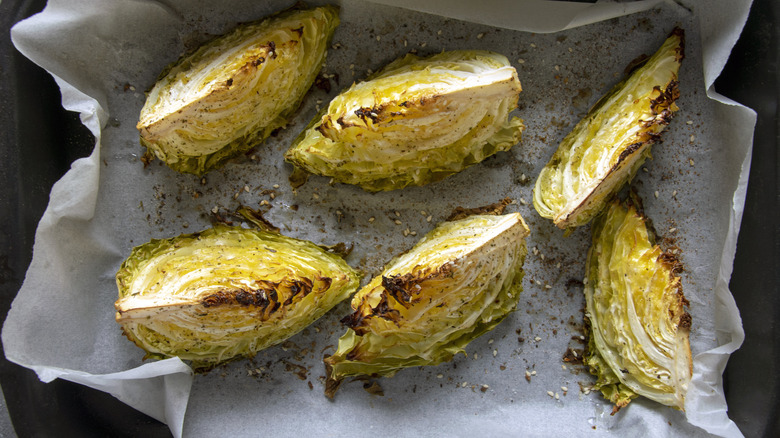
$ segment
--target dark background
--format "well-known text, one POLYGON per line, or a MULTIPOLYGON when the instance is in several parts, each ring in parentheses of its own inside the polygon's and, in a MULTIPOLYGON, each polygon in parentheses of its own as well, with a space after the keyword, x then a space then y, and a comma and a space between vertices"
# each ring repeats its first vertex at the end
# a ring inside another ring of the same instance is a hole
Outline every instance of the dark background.
MULTIPOLYGON (((747 437, 780 437, 780 295, 778 277, 780 270, 778 149, 780 129, 778 114, 778 22, 780 18, 780 2, 775 0, 755 0, 745 29, 716 85, 717 91, 756 110, 758 114, 748 192, 730 287, 742 316, 746 337, 743 347, 732 355, 723 376, 730 416, 747 437)), ((5 0, 0 6, 0 318, 4 319, 21 284, 31 259, 35 228, 47 204, 51 187, 69 168, 73 160, 90 154, 94 142, 90 132, 80 123, 78 115, 61 109, 59 90, 50 75, 19 54, 10 43, 9 30, 14 23, 41 10, 45 0, 5 0)), ((3 356, 0 360, 0 382, 13 428, 18 436, 117 436, 170 437, 167 426, 125 405, 109 395, 60 379, 48 384, 41 383, 32 371, 9 362, 3 356)), ((0 433, 11 433, 0 417, 0 433)))

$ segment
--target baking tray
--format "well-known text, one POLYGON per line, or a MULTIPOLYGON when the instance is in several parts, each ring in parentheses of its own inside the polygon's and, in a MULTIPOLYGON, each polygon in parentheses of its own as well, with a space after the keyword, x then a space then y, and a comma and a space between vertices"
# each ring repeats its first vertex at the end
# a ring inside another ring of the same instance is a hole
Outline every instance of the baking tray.
MULTIPOLYGON (((744 31, 721 78, 716 83, 717 91, 756 110, 758 114, 749 187, 731 285, 731 289, 742 314, 746 336, 745 344, 731 358, 724 374, 724 385, 731 416, 746 436, 780 436, 780 372, 780 295, 777 288, 780 257, 778 210, 778 74, 777 31, 775 24, 780 16, 780 4, 773 0, 756 0, 744 31)), ((41 10, 46 1, 6 1, 0 3, 0 17, 3 32, 0 38, 0 103, 0 114, 0 188, 0 313, 4 319, 30 262, 35 228, 47 204, 51 185, 63 175, 73 160, 88 155, 94 143, 90 133, 81 125, 77 115, 62 110, 58 88, 52 78, 17 52, 10 43, 9 30, 14 23, 41 10)), ((11 363, 3 358, 0 362, 0 380, 13 426, 19 436, 171 436, 168 427, 130 408, 107 394, 61 380, 46 384, 40 382, 34 372, 11 363)))

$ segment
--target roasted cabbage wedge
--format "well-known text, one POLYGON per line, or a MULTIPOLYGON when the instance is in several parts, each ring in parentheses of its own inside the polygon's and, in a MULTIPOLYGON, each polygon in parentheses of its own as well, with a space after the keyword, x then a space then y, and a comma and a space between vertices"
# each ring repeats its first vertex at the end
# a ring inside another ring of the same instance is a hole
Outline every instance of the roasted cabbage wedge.
POLYGON ((202 232, 149 242, 134 248, 116 275, 119 297, 115 304, 117 321, 128 339, 147 352, 146 357, 155 358, 177 357, 191 361, 194 369, 207 369, 236 357, 254 355, 257 351, 281 342, 309 325, 338 303, 351 295, 359 285, 359 276, 342 259, 309 242, 262 230, 218 225, 202 232))
POLYGON ((534 207, 542 217, 552 219, 559 228, 568 229, 586 224, 602 210, 610 198, 627 182, 631 180, 650 152, 651 145, 658 140, 661 132, 669 124, 674 112, 678 110, 675 101, 678 97, 678 71, 684 55, 684 31, 676 28, 657 52, 600 100, 563 140, 536 180, 533 195, 534 207))
POLYGON ((679 274, 680 265, 674 255, 663 251, 654 242, 654 234, 636 198, 625 203, 615 201, 594 221, 592 244, 587 257, 585 288, 588 346, 585 356, 585 362, 597 379, 595 386, 615 407, 613 413, 625 406, 634 398, 640 395, 669 406, 684 410, 685 397, 692 374, 692 362, 689 340, 691 317, 685 310, 687 303, 682 290, 679 274))
POLYGON ((330 39, 339 22, 337 7, 324 6, 315 9, 289 10, 258 22, 241 25, 232 32, 213 40, 181 59, 164 74, 149 93, 138 123, 142 145, 146 146, 149 152, 177 171, 199 175, 220 166, 227 160, 249 150, 264 140, 276 129, 284 127, 314 81, 325 59, 330 39))
POLYGON ((339 340, 337 351, 325 359, 327 375, 326 394, 332 398, 345 376, 392 376, 402 368, 438 364, 450 360, 475 338, 491 330, 515 309, 522 288, 523 266, 526 253, 525 239, 530 232, 519 213, 503 215, 478 215, 441 224, 429 233, 409 251, 395 258, 380 275, 374 278, 353 297, 351 305, 354 312, 342 320, 349 329, 339 340))
MULTIPOLYGON (((410 54, 391 63, 367 81, 354 84, 335 98, 310 124, 285 154, 287 161, 309 173, 331 177, 338 182, 357 185, 368 191, 384 191, 423 185, 443 179, 498 152, 507 150, 519 142, 524 128, 522 120, 516 117, 508 118, 511 111, 516 108, 521 88, 516 71, 504 56, 486 51, 451 51, 424 58, 410 54)), ((299 171, 293 174, 293 184, 299 184, 299 171)))

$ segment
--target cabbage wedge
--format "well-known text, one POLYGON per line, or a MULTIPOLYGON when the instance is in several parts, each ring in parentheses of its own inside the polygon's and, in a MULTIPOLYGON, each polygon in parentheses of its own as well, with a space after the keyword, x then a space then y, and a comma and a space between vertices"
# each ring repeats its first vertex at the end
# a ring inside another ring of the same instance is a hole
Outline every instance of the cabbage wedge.
POLYGON ((211 41, 177 62, 158 81, 148 95, 137 125, 143 145, 154 155, 176 171, 200 175, 220 166, 229 159, 247 151, 263 141, 275 130, 285 126, 313 83, 324 61, 331 37, 339 22, 337 8, 332 5, 308 10, 288 10, 261 21, 242 25, 231 32, 211 41))
POLYGON ((670 122, 674 112, 679 110, 674 101, 679 97, 678 82, 678 71, 684 55, 684 31, 676 28, 657 52, 600 100, 563 140, 536 180, 533 195, 533 205, 541 216, 552 220, 559 228, 566 229, 586 224, 602 210, 611 196, 618 192, 623 185, 632 179, 650 152, 651 145, 659 139, 660 134, 670 122))
POLYGON ((301 184, 299 175, 308 173, 331 177, 338 182, 357 185, 370 192, 400 189, 407 186, 419 186, 438 181, 483 160, 499 151, 506 151, 519 142, 524 128, 522 120, 516 117, 508 118, 511 111, 516 108, 521 87, 516 71, 504 56, 486 51, 451 51, 424 58, 410 54, 391 63, 367 81, 355 84, 339 95, 315 118, 286 153, 285 158, 297 168, 292 178, 294 184, 301 184))
POLYGON ((162 358, 177 356, 184 360, 190 360, 195 369, 208 369, 233 358, 253 355, 258 351, 283 341, 312 323, 339 302, 349 297, 359 286, 359 276, 339 257, 326 251, 310 242, 294 239, 272 232, 219 225, 199 233, 152 241, 134 248, 116 275, 119 297, 115 304, 117 321, 128 339, 147 352, 145 357, 162 358))
POLYGON ((587 257, 585 286, 586 310, 586 324, 589 336, 585 362, 597 379, 595 386, 615 406, 613 414, 640 395, 665 405, 684 410, 685 398, 692 373, 692 361, 689 340, 691 317, 684 309, 687 304, 678 274, 680 266, 674 255, 664 252, 654 242, 654 237, 636 199, 623 204, 616 200, 593 223, 593 241, 587 257))
POLYGON ((353 297, 351 305, 354 312, 341 321, 350 328, 339 340, 337 351, 325 359, 327 377, 325 394, 332 398, 345 376, 392 376, 402 368, 438 364, 450 360, 475 338, 491 330, 515 309, 522 288, 523 266, 526 253, 525 239, 530 232, 519 213, 504 215, 476 215, 463 219, 442 223, 429 233, 408 252, 395 258, 380 275, 374 278, 353 297))

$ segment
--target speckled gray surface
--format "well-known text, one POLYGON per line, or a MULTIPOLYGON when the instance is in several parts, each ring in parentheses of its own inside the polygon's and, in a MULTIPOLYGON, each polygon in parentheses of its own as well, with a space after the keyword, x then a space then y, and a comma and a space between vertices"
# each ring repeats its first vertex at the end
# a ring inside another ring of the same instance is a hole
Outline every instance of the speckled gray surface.
MULTIPOLYGON (((566 238, 551 222, 538 217, 530 203, 534 179, 561 139, 596 100, 621 78, 624 68, 639 55, 653 53, 676 24, 687 30, 687 57, 680 72, 680 110, 633 184, 658 230, 682 249, 683 281, 694 323, 691 336, 694 355, 719 345, 714 326, 713 293, 729 219, 731 197, 744 151, 731 146, 730 126, 721 122, 720 108, 704 94, 698 23, 690 10, 673 5, 553 34, 536 34, 496 28, 382 6, 345 1, 324 72, 331 79, 331 92, 313 88, 290 125, 252 152, 201 178, 177 174, 156 161, 144 168, 135 125, 145 95, 161 69, 185 49, 242 21, 264 16, 286 2, 236 9, 231 2, 205 8, 191 3, 189 11, 130 2, 118 4, 112 14, 144 18, 143 25, 157 31, 140 37, 134 20, 112 21, 114 27, 95 25, 82 35, 64 32, 82 50, 54 53, 54 67, 65 58, 75 85, 104 103, 108 112, 98 164, 99 178, 95 201, 96 213, 88 222, 66 217, 53 230, 66 230, 54 245, 72 257, 53 268, 68 278, 62 289, 83 291, 57 300, 59 310, 47 321, 35 321, 38 331, 57 334, 29 345, 24 324, 9 341, 22 360, 94 373, 116 372, 141 365, 142 352, 124 339, 113 321, 114 272, 131 247, 153 239, 207 228, 214 212, 223 213, 244 205, 259 209, 287 235, 327 244, 345 241, 356 245, 347 261, 371 278, 396 254, 411 247, 418 238, 457 207, 477 207, 508 197, 514 200, 507 211, 519 211, 531 227, 524 291, 517 311, 493 331, 470 344, 466 355, 436 367, 404 370, 392 379, 381 379, 383 398, 364 391, 362 382, 345 383, 333 403, 324 398, 322 356, 332 351, 343 329, 337 321, 350 311, 346 302, 283 345, 195 377, 184 426, 186 436, 251 435, 271 429, 277 434, 357 435, 368 431, 377 434, 447 436, 474 433, 553 435, 618 433, 695 436, 704 433, 686 422, 684 414, 640 399, 616 417, 598 394, 580 391, 593 381, 583 368, 561 360, 569 348, 581 354, 584 258, 589 242, 589 227, 581 227, 566 238), (446 180, 428 186, 374 194, 316 177, 295 191, 286 182, 292 167, 282 162, 283 152, 321 106, 340 90, 409 51, 425 54, 462 48, 494 50, 507 56, 517 69, 523 88, 517 113, 527 123, 523 140, 509 152, 501 153, 446 180)), ((19 305, 36 306, 38 298, 25 295, 19 305)), ((42 287, 46 281, 26 285, 42 287)))

